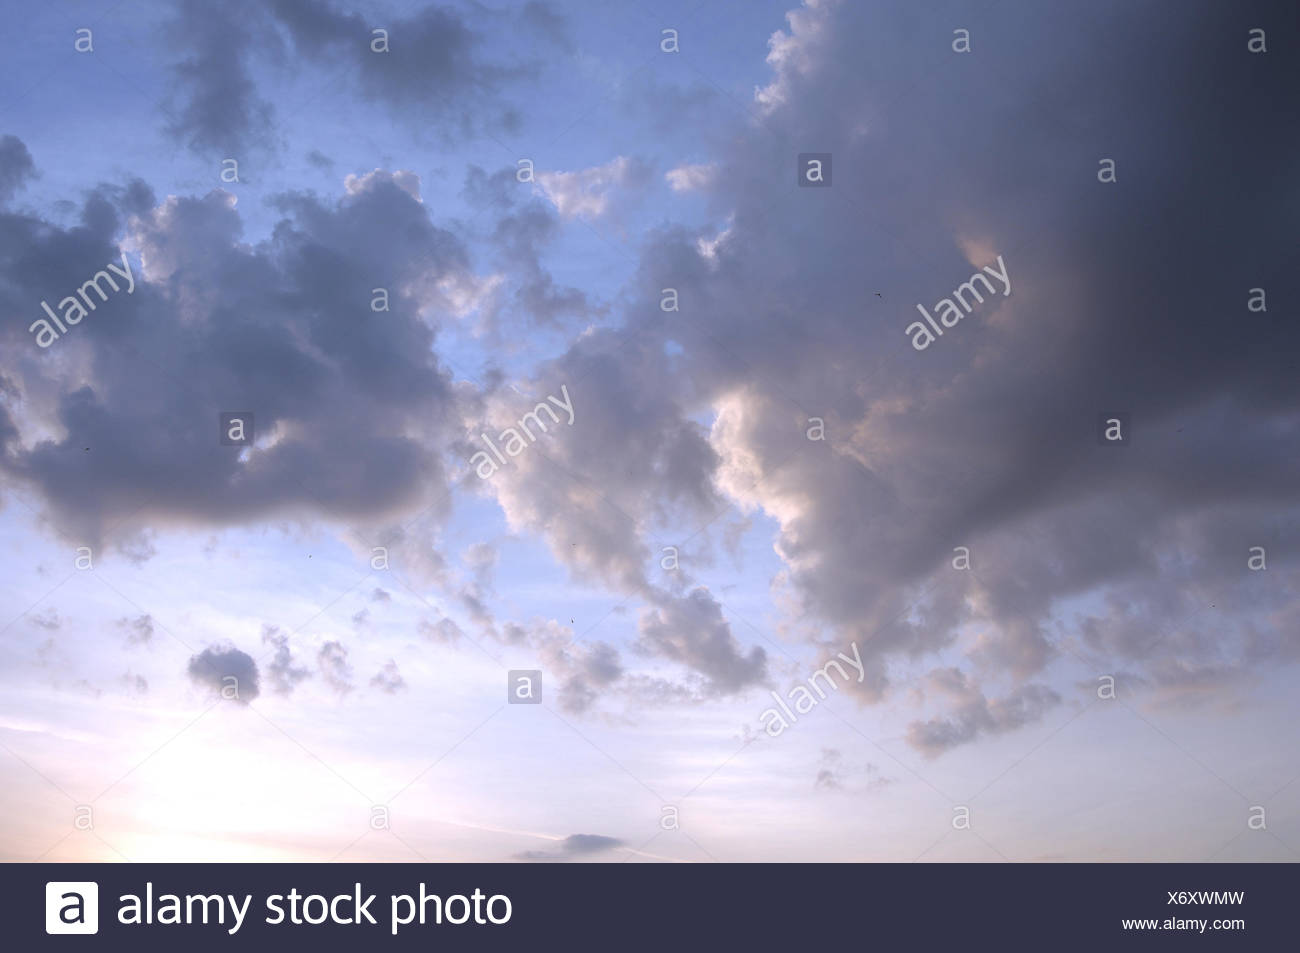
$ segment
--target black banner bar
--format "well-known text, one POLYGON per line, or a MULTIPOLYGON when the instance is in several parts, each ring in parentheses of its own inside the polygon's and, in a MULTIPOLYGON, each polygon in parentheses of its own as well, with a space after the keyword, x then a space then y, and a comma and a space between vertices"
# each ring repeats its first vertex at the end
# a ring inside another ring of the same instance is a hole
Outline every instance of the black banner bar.
POLYGON ((856 950, 901 945, 923 951, 948 942, 995 950, 1126 949, 1295 949, 1298 875, 1295 865, 728 865, 249 864, 11 865, 1 866, 5 949, 270 950, 287 943, 314 950, 355 950, 361 948, 488 950, 570 949, 651 950, 791 950, 851 943, 856 950))

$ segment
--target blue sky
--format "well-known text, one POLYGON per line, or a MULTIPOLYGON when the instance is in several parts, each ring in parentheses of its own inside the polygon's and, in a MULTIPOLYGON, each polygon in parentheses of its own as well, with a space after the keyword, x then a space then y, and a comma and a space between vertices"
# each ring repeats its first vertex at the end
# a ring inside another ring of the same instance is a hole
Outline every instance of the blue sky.
POLYGON ((1300 603, 1294 240, 1292 80, 1296 16, 1261 5, 1099 4, 768 2, 421 4, 125 2, 34 4, 0 43, 0 626, 0 854, 7 859, 650 861, 1294 860, 1300 843, 1295 681, 1300 603), (36 325, 112 261, 129 263, 132 280, 43 347, 36 325), (572 404, 480 478, 475 454, 562 393, 572 404), (252 445, 220 446, 217 414, 252 411, 252 445), (542 671, 542 704, 508 704, 509 671, 542 671), (832 155, 829 188, 799 187, 800 154, 832 155), (923 350, 916 343, 947 297, 967 305, 923 350), (1097 429, 1118 413, 1127 440, 1107 446, 1097 429))

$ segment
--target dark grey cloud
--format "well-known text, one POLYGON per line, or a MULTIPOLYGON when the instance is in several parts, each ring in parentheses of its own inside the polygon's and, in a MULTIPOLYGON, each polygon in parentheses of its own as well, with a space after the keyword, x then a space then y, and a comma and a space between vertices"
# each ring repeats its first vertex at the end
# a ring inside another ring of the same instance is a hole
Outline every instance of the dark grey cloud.
POLYGON ((4 135, 0 140, 0 203, 7 202, 35 173, 34 162, 24 143, 14 135, 4 135))
POLYGON ((247 705, 257 698, 260 692, 258 667, 253 658, 246 653, 229 645, 220 645, 206 648, 190 658, 187 668, 188 675, 195 684, 208 690, 217 697, 247 705))
POLYGON ((514 855, 515 859, 533 861, 557 861, 561 862, 599 853, 625 846, 625 841, 603 835, 583 834, 575 834, 567 837, 553 850, 535 850, 525 851, 514 855))
POLYGON ((359 15, 341 15, 322 2, 277 3, 276 14, 305 52, 328 52, 350 57, 356 66, 364 97, 397 106, 438 107, 449 110, 455 105, 461 122, 469 124, 468 105, 488 105, 484 97, 506 80, 522 73, 487 63, 480 56, 481 39, 457 11, 431 4, 407 17, 395 19, 387 29, 389 53, 373 53, 371 26, 359 15))
POLYGON ((436 226, 418 199, 414 176, 376 172, 349 180, 347 193, 335 203, 298 193, 277 198, 283 217, 274 240, 253 247, 239 242, 241 225, 231 197, 222 192, 154 204, 145 186, 99 189, 86 200, 82 224, 64 228, 21 214, 0 214, 0 300, 14 319, 0 327, 0 371, 19 397, 6 405, 0 470, 40 492, 56 529, 98 547, 106 526, 118 524, 112 541, 135 553, 149 544, 139 529, 171 522, 226 525, 273 513, 314 512, 339 519, 378 520, 446 495, 442 452, 457 421, 456 399, 432 346, 437 325, 449 309, 446 285, 472 279, 466 250, 450 233, 436 226), (40 301, 56 303, 110 262, 121 262, 123 237, 144 257, 128 257, 136 286, 122 289, 44 351, 26 327, 41 316, 40 301), (256 443, 247 449, 219 445, 218 413, 252 410, 256 443), (24 435, 44 419, 56 421, 61 436, 37 440, 24 435), (375 288, 388 289, 388 312, 371 310, 375 288))
POLYGON ((1300 522, 1300 327, 1294 314, 1300 130, 1287 118, 1299 84, 1285 52, 1250 55, 1247 30, 1263 23, 1274 37, 1291 35, 1297 16, 1267 4, 1151 6, 1106 2, 1068 7, 824 4, 800 9, 772 45, 773 81, 757 95, 761 118, 717 158, 708 201, 729 216, 725 230, 668 228, 648 239, 624 327, 592 329, 537 375, 540 393, 567 380, 579 411, 574 427, 491 481, 512 522, 539 531, 579 578, 598 579, 650 600, 641 644, 690 665, 722 687, 758 682, 759 670, 690 599, 655 606, 645 569, 665 530, 692 533, 727 496, 777 522, 784 586, 807 633, 820 644, 859 643, 869 674, 853 691, 866 703, 900 690, 899 673, 943 648, 965 652, 952 717, 919 724, 910 738, 928 754, 1040 718, 1059 699, 1034 679, 1067 651, 1105 672, 1118 660, 1139 661, 1154 685, 1197 694, 1296 655, 1293 607, 1300 596, 1295 531, 1300 522), (1009 272, 1011 295, 993 297, 922 353, 913 349, 905 327, 1000 254, 1009 272), (795 188, 797 153, 832 152, 832 188, 795 188), (1097 443, 1097 414, 1112 409, 1132 415, 1132 443, 1120 450, 1097 443), (971 24, 977 50, 967 57, 922 23, 971 24), (1085 642, 1071 632, 1066 600, 1088 595, 1112 608, 1083 611, 1085 642), (1270 546, 1268 572, 1247 571, 1249 546, 1270 546), (1268 312, 1251 312, 1246 304, 1254 287, 1267 289, 1268 312), (1099 182, 1099 159, 1116 159, 1118 182, 1099 182), (972 570, 953 568, 956 546, 970 547, 972 570), (676 289, 680 311, 661 310, 662 288, 676 289), (812 417, 825 420, 826 441, 807 439, 812 417), (692 421, 712 411, 708 432, 692 421))
MULTIPOLYGON (((432 3, 407 14, 375 18, 345 11, 324 0, 276 0, 270 4, 247 0, 216 4, 185 0, 164 32, 168 45, 182 52, 173 69, 179 84, 169 106, 169 132, 198 152, 235 158, 277 144, 276 111, 299 104, 272 102, 268 78, 287 61, 299 72, 314 70, 324 84, 344 76, 334 95, 351 95, 435 122, 431 130, 442 137, 467 135, 484 128, 509 129, 518 123, 518 110, 503 100, 502 93, 509 84, 535 75, 537 66, 491 62, 483 51, 483 26, 472 25, 470 20, 491 15, 482 7, 465 13, 432 3)), ((534 44, 562 50, 568 42, 563 17, 544 4, 535 3, 523 12, 534 44)), ((315 149, 308 159, 322 169, 333 164, 315 149)))
POLYGON ((199 0, 181 0, 174 20, 164 29, 168 48, 183 50, 183 56, 172 68, 179 84, 172 97, 167 130, 195 151, 239 159, 253 149, 264 149, 273 144, 273 107, 258 91, 253 69, 254 58, 266 49, 277 50, 278 39, 257 14, 258 5, 242 0, 217 5, 199 0))
MULTIPOLYGON (((1298 129, 1290 119, 1298 81, 1278 37, 1295 36, 1296 14, 1264 3, 1151 5, 1107 1, 1069 6, 820 4, 801 8, 771 46, 772 81, 757 97, 761 121, 728 128, 706 159, 715 165, 705 196, 720 225, 649 233, 619 321, 592 327, 524 383, 541 396, 568 385, 577 417, 477 489, 500 502, 514 528, 539 534, 575 578, 641 601, 640 645, 698 677, 689 689, 626 675, 607 653, 561 661, 576 711, 607 687, 667 698, 741 690, 764 681, 764 655, 732 634, 714 593, 697 585, 664 588, 654 568, 662 545, 690 537, 738 500, 748 517, 771 520, 785 569, 776 582, 799 631, 817 646, 859 644, 868 677, 845 688, 865 703, 898 696, 940 650, 961 663, 925 683, 950 712, 916 724, 910 740, 928 754, 1028 723, 1058 704, 1041 679, 1066 656, 1171 700, 1209 698, 1297 656, 1300 391, 1296 251, 1298 129), (928 306, 1001 254, 1012 284, 918 354, 903 330, 928 306), (832 152, 832 188, 795 188, 796 154, 832 152), (1098 411, 1130 414, 1132 443, 1119 450, 1096 443, 1098 411), (956 55, 935 25, 969 21, 976 52, 956 55), (1251 56, 1246 30, 1267 27, 1274 51, 1251 56), (1249 547, 1267 547, 1268 570, 1247 569, 1249 547), (1118 163, 1114 185, 1097 181, 1100 158, 1118 163), (1246 308, 1254 287, 1267 290, 1267 312, 1246 308), (825 420, 826 441, 807 439, 811 417, 825 420), (680 311, 661 310, 662 288, 676 290, 680 311), (956 546, 970 547, 971 569, 952 566, 956 546)), ((274 240, 247 246, 228 195, 156 200, 143 183, 93 190, 74 225, 0 213, 0 307, 27 318, 0 326, 0 469, 39 491, 57 528, 91 540, 132 512, 142 521, 237 522, 290 512, 378 522, 438 498, 448 486, 439 450, 519 416, 530 405, 493 374, 482 391, 456 387, 431 351, 446 303, 438 289, 474 283, 466 249, 415 200, 410 176, 371 173, 338 202, 284 195, 274 240), (149 258, 135 295, 107 304, 42 357, 25 332, 38 301, 66 293, 117 256, 124 235, 149 258), (253 407, 266 442, 244 458, 210 445, 214 411, 253 407), (373 286, 400 289, 378 335, 367 307, 373 286)), ((518 193, 510 171, 470 174, 465 194, 492 212, 514 312, 538 323, 596 311, 584 296, 549 285, 540 264, 558 223, 551 211, 518 193)), ((304 56, 340 49, 362 23, 321 3, 282 4, 275 14, 304 56)), ((423 94, 396 60, 363 88, 401 107, 423 94)), ((450 573, 423 526, 397 538, 431 579, 450 573)), ((452 27, 427 69, 455 71, 476 44, 452 27)), ((504 625, 499 637, 568 652, 564 634, 504 625)), ((492 625, 485 587, 457 590, 479 626, 492 625)), ((447 618, 420 630, 448 640, 460 630, 447 618)), ((440 21, 426 10, 410 37, 440 21)))
POLYGON ((573 41, 569 34, 567 19, 550 4, 536 0, 529 0, 518 14, 519 19, 529 27, 544 36, 559 49, 569 52, 573 50, 573 41))
POLYGON ((731 694, 761 682, 766 678, 766 652, 760 645, 744 649, 734 637, 719 605, 703 587, 692 590, 686 597, 661 597, 656 607, 641 615, 638 648, 683 664, 707 678, 710 693, 731 694))

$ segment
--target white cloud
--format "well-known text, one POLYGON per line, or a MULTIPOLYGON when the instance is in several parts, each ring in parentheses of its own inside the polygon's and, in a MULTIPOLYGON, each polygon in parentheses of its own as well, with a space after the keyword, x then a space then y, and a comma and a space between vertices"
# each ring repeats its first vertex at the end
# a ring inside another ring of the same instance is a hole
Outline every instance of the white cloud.
POLYGON ((648 169, 638 161, 622 155, 605 164, 573 172, 537 172, 536 180, 546 198, 551 201, 562 218, 571 219, 579 217, 600 218, 608 214, 616 199, 616 193, 623 189, 638 189, 644 185, 648 176, 648 169))
POLYGON ((717 165, 710 163, 701 164, 684 164, 667 172, 664 176, 673 192, 688 192, 705 188, 712 183, 717 173, 717 165))

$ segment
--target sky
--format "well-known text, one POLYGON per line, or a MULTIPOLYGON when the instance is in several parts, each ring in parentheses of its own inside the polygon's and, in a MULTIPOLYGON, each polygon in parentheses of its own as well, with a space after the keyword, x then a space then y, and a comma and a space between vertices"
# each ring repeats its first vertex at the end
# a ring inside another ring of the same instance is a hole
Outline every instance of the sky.
POLYGON ((1300 856, 1300 380, 1297 8, 1286 3, 770 0, 411 2, 5 2, 0 78, 0 857, 7 861, 977 862, 1297 860, 1300 856))

